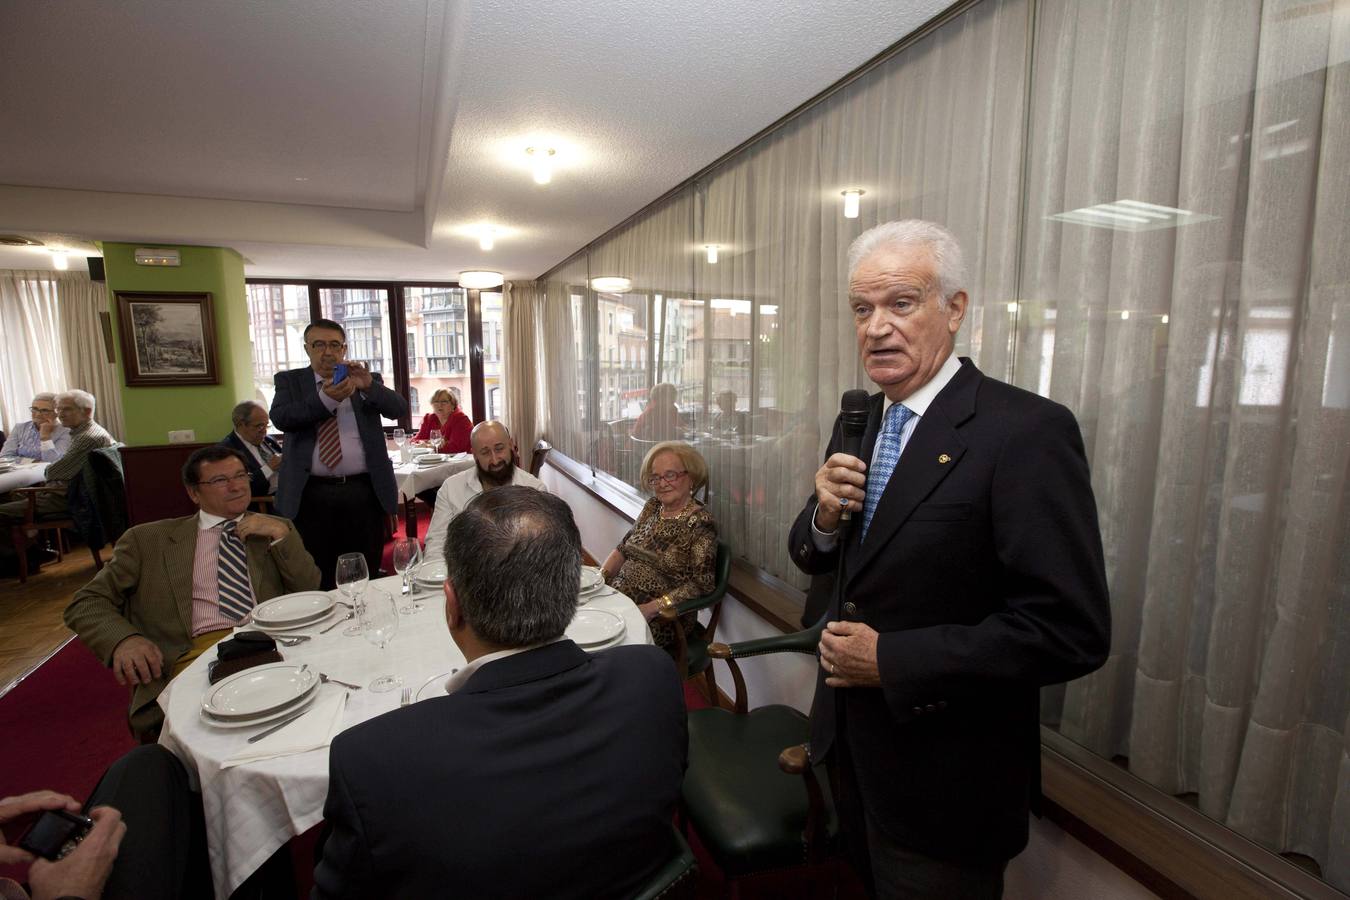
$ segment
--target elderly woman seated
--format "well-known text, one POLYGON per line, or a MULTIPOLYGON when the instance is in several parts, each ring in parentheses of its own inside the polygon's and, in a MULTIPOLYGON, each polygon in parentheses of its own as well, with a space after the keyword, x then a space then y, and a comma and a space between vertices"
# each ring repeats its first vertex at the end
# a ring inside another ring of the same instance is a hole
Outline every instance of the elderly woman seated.
MULTIPOLYGON (((633 527, 603 564, 604 580, 634 600, 649 621, 657 644, 673 654, 677 651, 674 623, 658 618, 661 608, 709 593, 714 589, 718 531, 711 515, 691 495, 707 482, 707 466, 701 455, 687 443, 668 441, 653 446, 642 462, 640 481, 653 493, 633 527)), ((687 636, 696 636, 701 627, 694 612, 680 617, 678 623, 687 636)))

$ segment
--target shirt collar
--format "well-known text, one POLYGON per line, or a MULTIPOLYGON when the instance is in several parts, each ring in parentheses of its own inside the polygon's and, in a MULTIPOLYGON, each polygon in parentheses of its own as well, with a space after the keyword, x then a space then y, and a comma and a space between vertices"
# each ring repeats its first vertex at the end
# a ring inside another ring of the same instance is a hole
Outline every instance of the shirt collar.
POLYGON ((451 674, 445 683, 446 694, 453 694, 460 690, 472 675, 480 668, 488 663, 503 659, 566 639, 565 633, 552 640, 516 648, 511 648, 482 655, 451 674))
MULTIPOLYGON (((955 353, 951 353, 933 378, 899 402, 917 416, 922 417, 932 402, 940 392, 950 381, 960 369, 961 364, 955 353)), ((893 403, 887 398, 883 405, 883 418, 893 403)))
MULTIPOLYGON (((225 517, 217 516, 199 508, 198 519, 198 530, 208 530, 217 526, 226 520, 225 517)), ((232 520, 238 522, 244 517, 244 513, 242 513, 232 520)))

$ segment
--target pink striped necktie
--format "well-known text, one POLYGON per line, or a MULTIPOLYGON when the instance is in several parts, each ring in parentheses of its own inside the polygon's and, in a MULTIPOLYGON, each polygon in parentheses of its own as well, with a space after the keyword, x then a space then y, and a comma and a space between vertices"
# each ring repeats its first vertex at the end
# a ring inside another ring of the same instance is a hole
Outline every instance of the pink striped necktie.
POLYGON ((342 462, 342 452, 338 422, 336 416, 325 419, 320 427, 317 436, 320 462, 331 470, 335 469, 342 462))

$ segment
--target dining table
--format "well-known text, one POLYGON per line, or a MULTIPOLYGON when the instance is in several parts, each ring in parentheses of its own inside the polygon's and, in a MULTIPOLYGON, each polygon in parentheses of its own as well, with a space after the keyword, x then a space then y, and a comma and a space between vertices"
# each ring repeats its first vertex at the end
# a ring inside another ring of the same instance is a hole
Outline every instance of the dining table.
POLYGON ((26 460, 20 461, 6 458, 3 463, 10 463, 12 467, 0 472, 0 494, 4 494, 19 488, 28 487, 42 483, 45 479, 45 473, 48 463, 41 461, 26 460))
POLYGON ((389 452, 399 490, 399 497, 404 507, 405 531, 408 537, 414 539, 418 538, 418 525, 415 507, 418 493, 439 487, 444 481, 458 473, 474 467, 475 463, 471 453, 447 454, 442 462, 431 464, 421 464, 417 461, 421 454, 407 447, 410 452, 406 462, 400 450, 395 449, 389 452))
MULTIPOLYGON (((322 822, 329 775, 328 741, 342 730, 399 708, 404 696, 400 689, 378 694, 369 688, 374 677, 391 674, 401 677, 413 703, 444 695, 444 681, 466 661, 448 633, 442 589, 422 584, 412 595, 402 595, 399 575, 372 580, 367 589, 388 592, 400 607, 419 599, 422 610, 400 616, 397 633, 382 650, 359 635, 347 635, 344 607, 338 604, 330 617, 297 630, 273 633, 309 638, 292 646, 276 646, 286 664, 308 666, 324 675, 359 687, 353 691, 332 681, 317 686, 311 712, 320 717, 331 707, 329 734, 319 747, 267 758, 248 758, 252 747, 265 748, 266 743, 249 744, 247 739, 271 726, 221 727, 208 722, 202 705, 211 687, 207 668, 217 655, 209 650, 173 679, 157 699, 165 716, 159 741, 182 761, 203 801, 210 868, 217 896, 228 896, 286 842, 322 822)), ((636 604, 627 596, 603 585, 578 597, 578 622, 587 610, 605 610, 623 619, 623 633, 605 646, 653 643, 650 629, 636 604)), ((266 740, 275 741, 301 728, 302 718, 266 740)))

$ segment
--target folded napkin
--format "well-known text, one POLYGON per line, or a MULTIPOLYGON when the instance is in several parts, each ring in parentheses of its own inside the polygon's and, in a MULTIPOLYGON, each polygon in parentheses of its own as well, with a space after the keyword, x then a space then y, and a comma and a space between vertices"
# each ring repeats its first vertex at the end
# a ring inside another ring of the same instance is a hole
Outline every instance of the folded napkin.
MULTIPOLYGON (((247 744, 221 764, 222 769, 257 761, 302 753, 328 746, 341 729, 348 692, 344 689, 332 691, 325 696, 321 695, 304 715, 272 735, 254 744, 247 744)), ((274 722, 258 725, 258 731, 274 726, 274 722)))

